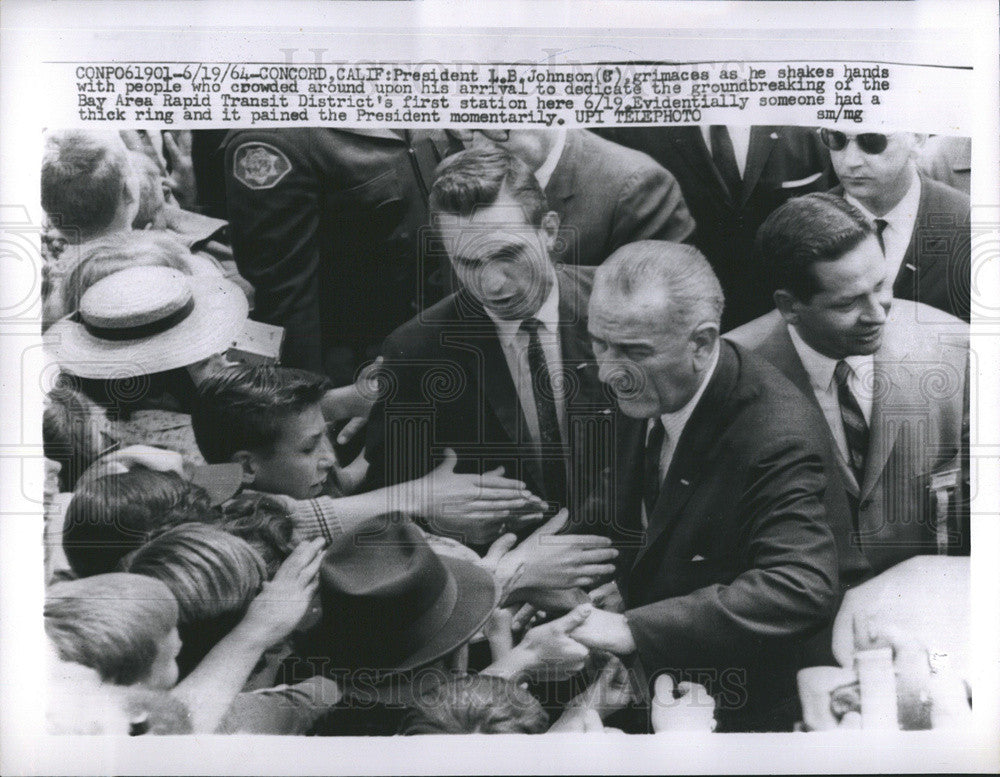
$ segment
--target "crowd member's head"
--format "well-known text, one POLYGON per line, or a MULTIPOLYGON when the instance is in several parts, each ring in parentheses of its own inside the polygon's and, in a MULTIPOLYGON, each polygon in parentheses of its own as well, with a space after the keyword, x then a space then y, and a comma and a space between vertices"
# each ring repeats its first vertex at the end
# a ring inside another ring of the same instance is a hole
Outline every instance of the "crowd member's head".
POLYGON ((323 396, 332 386, 327 378, 307 371, 266 365, 232 365, 206 378, 199 386, 192 410, 192 425, 200 451, 208 463, 239 462, 243 467, 247 482, 256 490, 303 499, 313 498, 322 494, 335 461, 320 403, 323 396))
POLYGON ((511 320, 526 318, 537 312, 551 291, 555 276, 549 253, 558 235, 558 216, 547 209, 545 197, 529 167, 521 160, 501 149, 470 149, 449 157, 438 166, 430 197, 431 209, 453 268, 464 289, 496 317, 511 320))
POLYGON ((55 584, 48 589, 44 613, 46 633, 55 646, 62 660, 84 665, 97 671, 104 682, 122 686, 142 685, 149 688, 166 690, 174 686, 178 678, 177 657, 181 644, 178 632, 178 605, 169 588, 160 581, 132 574, 111 573, 55 584))
POLYGON ((147 231, 127 231, 106 237, 88 246, 82 253, 80 261, 67 276, 62 288, 62 306, 65 313, 76 311, 84 293, 98 281, 121 270, 137 267, 167 267, 191 276, 191 269, 188 259, 190 253, 186 247, 166 234, 147 231))
POLYGON ((178 625, 182 647, 177 659, 182 677, 189 673, 219 640, 237 624, 266 579, 266 569, 260 556, 247 542, 216 527, 199 524, 186 524, 163 532, 123 559, 120 566, 125 572, 152 577, 164 582, 176 598, 179 609, 178 625))
POLYGON ((916 155, 926 136, 907 132, 850 134, 831 129, 823 129, 820 133, 824 144, 829 148, 832 164, 846 192, 854 197, 876 216, 882 216, 898 204, 916 179, 916 155))
POLYGON ((827 194, 811 194, 791 200, 772 213, 759 230, 756 249, 776 287, 775 302, 783 317, 814 350, 833 359, 842 359, 848 356, 873 354, 881 345, 884 326, 892 301, 892 283, 882 251, 871 227, 860 211, 841 198, 827 194))
POLYGON ((72 492, 79 477, 104 453, 112 449, 116 442, 111 434, 110 426, 103 410, 84 394, 67 385, 58 385, 47 393, 43 415, 43 441, 45 457, 60 464, 59 477, 59 491, 72 492))
MULTIPOLYGON (((194 392, 195 384, 224 361, 224 355, 241 332, 247 320, 248 300, 239 287, 219 277, 190 276, 172 267, 156 266, 132 266, 99 278, 81 293, 77 310, 53 324, 46 333, 46 345, 63 371, 80 379, 81 388, 99 403, 111 410, 125 411, 149 405, 164 406, 167 397, 182 410, 194 392)), ((174 245, 169 239, 150 235, 138 239, 152 245, 174 245)), ((103 260, 94 269, 100 270, 103 260)))
POLYGON ((533 695, 513 681, 488 675, 470 675, 445 682, 415 700, 410 706, 401 726, 400 733, 406 735, 429 734, 541 734, 548 729, 548 717, 540 703, 533 695))
POLYGON ((519 158, 534 172, 542 166, 548 157, 559 136, 559 130, 519 129, 477 129, 459 131, 459 135, 467 147, 492 149, 499 148, 519 158))
POLYGON ((438 669, 442 678, 449 669, 452 657, 479 631, 495 606, 495 587, 493 577, 488 571, 467 561, 435 554, 415 524, 395 513, 367 520, 352 531, 335 538, 324 556, 320 572, 321 620, 304 639, 304 655, 329 657, 329 668, 354 673, 367 671, 380 678, 421 668, 438 669))
POLYGON ((162 530, 184 523, 214 520, 209 496, 204 490, 174 473, 159 472, 136 467, 127 473, 106 475, 81 484, 74 494, 66 513, 63 532, 63 548, 75 575, 82 577, 115 571, 122 557, 141 546, 153 535, 162 530))
POLYGON ((138 230, 150 229, 159 230, 165 229, 167 225, 166 213, 165 180, 157 164, 144 153, 137 151, 131 151, 130 156, 133 166, 136 171, 139 187, 139 201, 136 215, 132 223, 133 229, 138 230))
POLYGON ((248 542, 260 555, 265 564, 268 580, 272 577, 294 548, 293 538, 294 526, 292 518, 280 503, 265 494, 255 493, 242 493, 226 502, 222 507, 221 519, 216 525, 227 532, 248 542))
POLYGON ((44 211, 70 242, 80 242, 131 228, 139 204, 139 184, 126 147, 117 134, 83 130, 69 130, 50 134, 46 139, 41 174, 41 197, 44 211))
POLYGON ((716 351, 724 301, 722 289, 707 260, 694 247, 661 241, 641 241, 620 247, 597 270, 590 303, 589 330, 599 368, 599 378, 611 387, 624 414, 634 418, 650 418, 682 409, 695 395, 716 351))

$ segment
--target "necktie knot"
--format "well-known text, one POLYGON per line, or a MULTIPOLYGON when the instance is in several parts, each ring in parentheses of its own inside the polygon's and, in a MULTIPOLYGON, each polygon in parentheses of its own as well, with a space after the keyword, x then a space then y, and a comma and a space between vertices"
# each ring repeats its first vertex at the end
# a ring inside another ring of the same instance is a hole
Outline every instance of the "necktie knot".
POLYGON ((849 364, 844 360, 839 360, 835 366, 834 375, 835 380, 838 386, 848 386, 851 375, 853 371, 849 364))
POLYGON ((521 330, 530 336, 536 334, 542 325, 542 322, 538 319, 534 317, 530 317, 523 320, 520 326, 521 330))

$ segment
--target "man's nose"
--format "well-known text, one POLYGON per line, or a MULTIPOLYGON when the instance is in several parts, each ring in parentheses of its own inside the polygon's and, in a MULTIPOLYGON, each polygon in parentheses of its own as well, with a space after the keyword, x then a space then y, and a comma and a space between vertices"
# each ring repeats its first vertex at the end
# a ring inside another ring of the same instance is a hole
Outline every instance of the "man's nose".
POLYGON ((320 454, 318 464, 318 468, 328 470, 334 466, 336 459, 333 447, 327 435, 323 435, 320 445, 321 445, 320 454))
POLYGON ((856 167, 862 165, 866 160, 865 156, 858 146, 856 139, 848 139, 847 146, 840 152, 842 161, 850 167, 856 167))
POLYGON ((866 323, 880 325, 885 323, 892 302, 891 289, 888 295, 881 291, 869 297, 864 313, 866 323))

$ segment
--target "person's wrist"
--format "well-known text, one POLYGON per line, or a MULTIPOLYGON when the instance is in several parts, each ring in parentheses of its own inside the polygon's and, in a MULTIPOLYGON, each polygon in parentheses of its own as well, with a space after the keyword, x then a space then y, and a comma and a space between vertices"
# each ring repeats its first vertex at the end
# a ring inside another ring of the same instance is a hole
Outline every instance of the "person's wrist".
POLYGON ((229 635, 234 643, 242 647, 249 653, 262 653, 282 638, 274 636, 274 631, 270 626, 252 617, 244 617, 232 630, 229 635))
POLYGON ((625 650, 619 655, 629 655, 637 651, 637 647, 633 633, 627 617, 625 613, 613 613, 619 619, 622 632, 622 645, 625 650))

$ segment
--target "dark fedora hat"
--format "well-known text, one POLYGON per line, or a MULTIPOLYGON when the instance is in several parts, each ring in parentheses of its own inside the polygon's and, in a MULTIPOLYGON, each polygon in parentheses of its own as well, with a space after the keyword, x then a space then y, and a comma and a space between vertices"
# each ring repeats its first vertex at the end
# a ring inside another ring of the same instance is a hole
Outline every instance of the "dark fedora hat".
POLYGON ((416 669, 443 657, 470 640, 486 621, 495 606, 495 586, 491 573, 471 563, 437 555, 426 542, 422 531, 403 515, 391 514, 370 519, 332 542, 322 562, 320 573, 320 594, 323 615, 306 640, 314 657, 329 658, 328 670, 388 674, 416 669))

